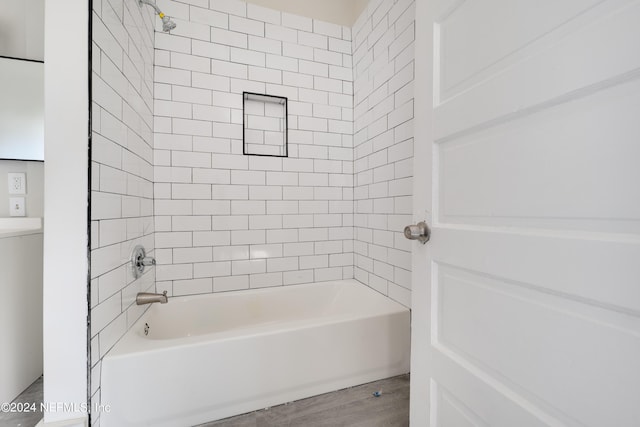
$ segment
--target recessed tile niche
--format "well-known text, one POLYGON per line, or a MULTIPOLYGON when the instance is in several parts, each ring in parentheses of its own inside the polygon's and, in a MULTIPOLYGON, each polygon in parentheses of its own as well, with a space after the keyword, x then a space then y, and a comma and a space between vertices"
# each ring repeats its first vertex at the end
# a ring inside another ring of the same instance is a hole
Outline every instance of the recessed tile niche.
POLYGON ((248 155, 283 157, 288 157, 287 106, 287 98, 275 96, 243 92, 243 154, 248 155))

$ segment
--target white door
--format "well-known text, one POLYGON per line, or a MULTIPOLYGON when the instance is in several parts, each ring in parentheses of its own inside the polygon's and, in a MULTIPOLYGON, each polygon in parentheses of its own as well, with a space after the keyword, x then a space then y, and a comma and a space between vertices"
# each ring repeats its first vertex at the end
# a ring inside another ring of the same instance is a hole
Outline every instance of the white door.
POLYGON ((640 426, 640 0, 417 0, 416 79, 415 221, 428 219, 433 237, 426 245, 414 242, 411 426, 588 426, 611 427, 640 426))

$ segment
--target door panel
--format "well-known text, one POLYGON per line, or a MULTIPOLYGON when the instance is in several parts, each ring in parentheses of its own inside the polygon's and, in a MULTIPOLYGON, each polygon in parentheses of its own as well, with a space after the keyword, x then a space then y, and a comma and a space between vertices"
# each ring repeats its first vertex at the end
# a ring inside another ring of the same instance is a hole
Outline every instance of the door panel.
POLYGON ((474 426, 491 427, 545 427, 550 426, 557 427, 566 425, 558 418, 541 409, 484 373, 480 370, 453 355, 434 351, 432 365, 433 377, 431 381, 430 396, 430 422, 422 424, 412 423, 412 425, 447 427, 456 426, 463 413, 468 420, 472 420, 474 426), (442 400, 443 388, 448 393, 450 402, 457 402, 456 408, 460 414, 456 414, 440 405, 446 404, 442 400))
MULTIPOLYGON (((563 102, 582 93, 578 91, 594 91, 605 85, 633 77, 632 73, 640 67, 640 57, 637 53, 640 36, 640 2, 627 0, 611 0, 602 3, 552 31, 533 45, 527 45, 503 59, 502 63, 469 78, 469 84, 454 95, 441 94, 442 82, 446 80, 440 65, 446 60, 440 47, 439 25, 434 23, 434 106, 434 139, 438 141, 474 127, 490 125, 508 119, 513 115, 528 113, 531 108, 544 108, 550 104, 563 102)), ((501 37, 513 37, 508 32, 501 37)), ((466 34, 467 41, 472 38, 466 34)))
POLYGON ((431 239, 425 248, 414 242, 413 259, 412 386, 411 421, 414 426, 640 426, 640 165, 640 0, 541 1, 495 0, 476 2, 461 0, 417 2, 416 35, 416 54, 416 136, 414 221, 427 220, 431 226, 431 239))
POLYGON ((447 425, 459 427, 488 427, 487 423, 462 402, 441 385, 432 380, 431 387, 434 401, 433 410, 434 422, 440 424, 446 419, 447 425))
POLYGON ((640 81, 635 80, 598 91, 590 95, 477 132, 438 144, 439 174, 437 180, 439 199, 438 217, 441 222, 543 229, 569 229, 599 232, 640 233, 640 185, 631 196, 623 190, 629 182, 640 182, 640 143, 640 119, 640 81))
POLYGON ((455 3, 453 10, 446 7, 454 2, 442 2, 446 15, 439 19, 437 29, 439 33, 442 81, 440 89, 443 100, 451 97, 469 85, 468 80, 476 81, 486 71, 496 73, 510 65, 516 58, 516 54, 524 50, 531 50, 530 45, 541 38, 603 0, 567 0, 560 2, 553 0, 540 0, 533 2, 529 0, 492 0, 480 2, 463 0, 455 3))
POLYGON ((432 337, 434 345, 438 350, 462 360, 501 382, 513 392, 566 414, 574 414, 578 421, 586 425, 634 425, 633 411, 640 393, 640 370, 629 371, 625 360, 640 360, 640 319, 560 295, 551 294, 514 282, 480 273, 438 264, 437 280, 432 286, 435 302, 432 326, 432 337), (608 390, 608 400, 602 401, 602 390, 608 390), (602 404, 608 407, 603 411, 602 404))
POLYGON ((613 240, 614 236, 593 234, 578 236, 574 233, 546 232, 506 232, 500 228, 479 228, 442 225, 432 229, 432 250, 437 252, 437 262, 471 270, 519 283, 524 286, 578 300, 585 300, 593 305, 604 306, 612 310, 637 315, 640 310, 640 261, 640 240, 625 236, 620 240, 613 240))

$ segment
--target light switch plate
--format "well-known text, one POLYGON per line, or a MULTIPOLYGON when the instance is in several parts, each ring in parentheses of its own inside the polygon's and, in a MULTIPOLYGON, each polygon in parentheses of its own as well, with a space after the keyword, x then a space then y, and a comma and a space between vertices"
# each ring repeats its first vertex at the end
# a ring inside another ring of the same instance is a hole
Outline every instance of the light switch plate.
POLYGON ((10 206, 10 217, 22 217, 26 216, 25 201, 25 197, 19 197, 15 198, 9 198, 10 206))
POLYGON ((8 194, 26 194, 26 173, 8 173, 8 194))

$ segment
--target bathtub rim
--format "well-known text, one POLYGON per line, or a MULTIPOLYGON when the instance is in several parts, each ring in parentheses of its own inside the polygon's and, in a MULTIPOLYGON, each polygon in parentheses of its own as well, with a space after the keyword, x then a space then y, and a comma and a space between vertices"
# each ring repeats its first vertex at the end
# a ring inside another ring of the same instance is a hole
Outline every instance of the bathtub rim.
POLYGON ((389 309, 382 311, 370 311, 366 313, 332 315, 325 317, 320 316, 309 318, 282 321, 262 325, 208 333, 184 337, 160 339, 150 339, 143 336, 140 332, 151 314, 149 309, 141 316, 125 334, 109 351, 103 358, 123 358, 127 356, 150 351, 160 351, 178 348, 186 348, 202 346, 212 341, 223 342, 252 338, 258 336, 277 334, 305 329, 348 322, 371 319, 408 312, 411 314, 411 310, 396 301, 372 288, 354 279, 345 279, 283 286, 205 294, 199 294, 174 297, 181 299, 206 299, 224 296, 245 295, 249 292, 256 294, 267 293, 275 290, 284 291, 294 287, 298 289, 302 287, 325 286, 332 284, 350 284, 355 285, 366 292, 371 292, 374 298, 384 298, 389 309))

